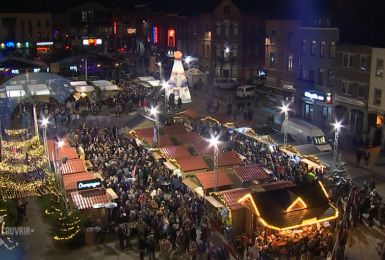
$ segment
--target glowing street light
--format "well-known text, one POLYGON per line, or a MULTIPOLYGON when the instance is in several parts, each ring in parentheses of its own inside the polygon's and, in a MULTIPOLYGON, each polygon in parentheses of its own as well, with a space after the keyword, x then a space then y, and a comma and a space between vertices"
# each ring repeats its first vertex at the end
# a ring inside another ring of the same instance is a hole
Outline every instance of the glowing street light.
POLYGON ((335 168, 337 160, 338 154, 338 136, 340 131, 342 127, 342 125, 341 121, 337 121, 336 119, 335 123, 332 124, 334 128, 334 140, 333 151, 333 155, 332 168, 335 168))
POLYGON ((213 157, 214 165, 214 175, 215 191, 218 191, 218 163, 219 151, 218 147, 220 143, 219 136, 217 136, 211 135, 210 139, 209 140, 209 145, 214 147, 213 157))
POLYGON ((287 128, 289 116, 288 113, 290 110, 289 105, 291 104, 285 104, 285 103, 280 107, 281 113, 284 113, 285 118, 283 124, 282 124, 284 132, 284 147, 288 146, 287 145, 287 128))
POLYGON ((162 90, 164 90, 164 105, 166 109, 167 106, 167 89, 169 84, 167 83, 169 82, 162 81, 161 86, 162 86, 162 90))
POLYGON ((64 146, 64 140, 59 140, 58 143, 58 147, 60 148, 64 146))
POLYGON ((49 122, 48 118, 43 118, 41 122, 41 124, 43 127, 47 127, 47 126, 49 122))
POLYGON ((228 47, 226 47, 225 50, 226 53, 229 53, 230 52, 230 48, 228 47))
POLYGON ((189 64, 193 59, 191 56, 187 56, 185 59, 185 63, 189 64))
POLYGON ((42 118, 41 122, 41 126, 43 130, 43 140, 45 155, 47 159, 47 163, 49 166, 49 156, 48 152, 47 135, 47 127, 49 123, 49 119, 47 118, 42 118))
POLYGON ((159 119, 158 117, 159 111, 157 107, 151 107, 150 110, 150 115, 154 116, 154 130, 153 143, 157 145, 159 144, 159 119))

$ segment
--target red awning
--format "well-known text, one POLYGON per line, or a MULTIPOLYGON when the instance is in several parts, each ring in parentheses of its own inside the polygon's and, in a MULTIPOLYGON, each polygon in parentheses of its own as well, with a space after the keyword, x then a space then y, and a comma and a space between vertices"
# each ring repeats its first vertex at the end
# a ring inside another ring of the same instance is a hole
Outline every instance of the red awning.
POLYGON ((188 132, 185 127, 184 127, 177 125, 173 125, 169 126, 164 126, 163 129, 164 134, 167 135, 171 136, 181 134, 186 133, 188 132))
POLYGON ((186 157, 178 158, 176 160, 180 167, 180 170, 183 172, 197 171, 202 170, 206 170, 209 168, 208 166, 201 156, 190 156, 186 157))
POLYGON ((141 139, 147 137, 153 137, 154 133, 154 131, 153 127, 149 127, 149 128, 136 129, 134 130, 136 134, 138 139, 141 139))
POLYGON ((72 191, 77 189, 77 182, 81 181, 90 180, 95 178, 94 174, 90 172, 83 172, 79 173, 69 174, 63 175, 63 185, 65 190, 68 191, 72 191))
POLYGON ((208 143, 209 142, 204 141, 203 142, 194 144, 193 146, 198 155, 213 155, 214 149, 215 148, 208 143))
MULTIPOLYGON (((176 145, 174 143, 169 136, 159 136, 159 147, 172 146, 176 145)), ((146 137, 144 138, 147 144, 149 145, 153 145, 153 138, 152 136, 150 137, 146 137)))
POLYGON ((241 160, 238 155, 235 151, 225 151, 227 152, 222 152, 218 154, 218 166, 221 167, 231 166, 238 165, 241 163, 241 160))
POLYGON ((275 190, 289 188, 295 186, 291 181, 287 181, 283 180, 284 181, 279 181, 271 183, 261 185, 262 188, 267 191, 270 190, 275 190))
MULTIPOLYGON (((55 143, 53 139, 48 139, 47 142, 48 152, 50 160, 51 161, 53 161, 53 157, 52 159, 53 154, 55 151, 55 143)), ((67 139, 66 138, 62 140, 64 140, 64 142, 62 148, 66 147, 70 147, 70 146, 67 139)))
POLYGON ((105 189, 99 189, 95 190, 77 191, 71 193, 71 197, 74 204, 77 209, 88 209, 93 207, 93 205, 98 204, 105 204, 109 202, 109 198, 107 194, 106 193, 105 189))
POLYGON ((196 174, 196 177, 204 189, 208 189, 215 188, 216 186, 215 174, 218 174, 218 187, 229 186, 233 184, 229 177, 228 176, 225 171, 218 170, 218 173, 214 171, 199 173, 196 174))
POLYGON ((178 146, 168 146, 160 148, 161 152, 164 154, 165 158, 177 158, 189 156, 191 155, 187 149, 187 148, 181 145, 176 145, 178 146))
POLYGON ((250 165, 239 167, 234 168, 234 171, 239 178, 242 182, 248 182, 257 181, 269 178, 269 176, 263 168, 258 165, 254 164, 255 165, 250 165))
POLYGON ((81 159, 70 159, 72 160, 67 160, 67 162, 59 165, 60 169, 59 170, 61 171, 62 175, 74 173, 85 172, 86 170, 84 161, 81 159))
POLYGON ((235 210, 243 208, 243 206, 239 203, 238 202, 239 199, 251 191, 247 188, 235 188, 237 189, 233 189, 219 192, 219 193, 223 198, 231 210, 235 210))
POLYGON ((204 140, 203 139, 201 136, 194 132, 188 132, 190 133, 185 133, 176 135, 174 136, 180 144, 195 144, 200 143, 204 140))
POLYGON ((72 147, 62 147, 57 150, 58 158, 57 156, 58 160, 62 160, 65 156, 68 159, 77 159, 78 157, 77 151, 76 148, 72 147))

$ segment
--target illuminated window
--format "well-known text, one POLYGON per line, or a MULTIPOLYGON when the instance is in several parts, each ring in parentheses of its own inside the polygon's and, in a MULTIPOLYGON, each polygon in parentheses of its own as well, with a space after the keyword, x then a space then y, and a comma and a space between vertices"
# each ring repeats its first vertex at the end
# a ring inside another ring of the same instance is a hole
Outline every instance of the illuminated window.
POLYGON ((316 41, 312 41, 311 44, 310 49, 310 53, 313 57, 315 54, 317 42, 316 41))
POLYGON ((175 30, 173 29, 169 29, 168 32, 168 47, 175 47, 175 30))
POLYGON ((321 41, 320 44, 320 57, 324 57, 325 42, 326 41, 321 41))
POLYGON ((290 73, 292 71, 293 67, 293 55, 289 54, 291 55, 288 55, 287 62, 287 69, 290 73))
POLYGON ((384 73, 384 68, 383 70, 384 62, 382 59, 377 59, 376 64, 376 76, 378 76, 383 77, 384 73))
POLYGON ((270 52, 269 57, 269 64, 270 66, 268 67, 272 68, 275 68, 276 60, 275 54, 274 52, 270 52))
POLYGON ((336 49, 335 42, 331 42, 329 46, 329 58, 335 58, 336 56, 336 49))
POLYGON ((364 71, 368 70, 368 56, 364 55, 361 55, 360 58, 360 70, 364 70, 364 71))

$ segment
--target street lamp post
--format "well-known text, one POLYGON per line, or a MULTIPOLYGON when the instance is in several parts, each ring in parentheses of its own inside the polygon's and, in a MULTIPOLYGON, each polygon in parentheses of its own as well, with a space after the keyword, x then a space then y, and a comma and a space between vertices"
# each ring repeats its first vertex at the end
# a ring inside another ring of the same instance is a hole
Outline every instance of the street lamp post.
POLYGON ((289 104, 283 104, 281 108, 280 106, 281 112, 282 113, 284 113, 284 121, 282 125, 283 126, 284 134, 284 140, 283 142, 285 148, 287 145, 287 141, 288 137, 287 132, 287 126, 289 117, 288 113, 290 109, 289 108, 289 104))
POLYGON ((49 123, 49 120, 47 118, 43 118, 41 124, 41 125, 43 132, 43 142, 45 154, 47 160, 48 168, 49 166, 49 156, 48 152, 47 135, 47 127, 49 123))
POLYGON ((158 114, 159 112, 157 107, 153 107, 150 109, 150 113, 153 117, 154 115, 154 131, 153 142, 157 147, 159 144, 159 121, 158 114))
POLYGON ((164 106, 167 111, 167 91, 168 83, 164 81, 162 83, 162 88, 164 91, 164 106))
POLYGON ((214 169, 214 174, 215 192, 219 191, 218 190, 218 163, 219 151, 218 147, 220 143, 219 138, 219 136, 216 136, 212 135, 209 141, 211 147, 212 145, 214 149, 213 153, 214 169))
POLYGON ((163 79, 162 64, 163 63, 159 62, 157 64, 159 67, 159 73, 160 81, 161 81, 165 80, 163 79))
POLYGON ((334 128, 334 139, 333 152, 332 165, 333 170, 336 166, 338 155, 338 138, 339 132, 342 126, 341 122, 337 121, 333 124, 334 128))

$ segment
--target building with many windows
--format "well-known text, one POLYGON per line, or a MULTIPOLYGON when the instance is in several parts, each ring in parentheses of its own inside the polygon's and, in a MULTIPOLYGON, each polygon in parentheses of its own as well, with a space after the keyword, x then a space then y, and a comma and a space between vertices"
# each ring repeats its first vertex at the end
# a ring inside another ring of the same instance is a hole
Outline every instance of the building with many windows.
POLYGON ((267 20, 266 22, 265 57, 266 78, 264 86, 259 86, 258 89, 260 92, 264 92, 282 99, 290 98, 295 95, 295 90, 294 83, 298 73, 299 57, 299 30, 298 30, 300 23, 298 20, 267 20))
POLYGON ((369 123, 369 140, 375 145, 379 145, 382 139, 382 145, 385 141, 385 126, 384 128, 385 120, 385 76, 384 72, 385 52, 385 48, 372 48, 372 52, 371 67, 370 75, 369 96, 368 101, 369 123))
POLYGON ((336 46, 336 54, 335 71, 333 91, 333 108, 336 119, 342 121, 343 126, 347 126, 343 130, 353 136, 359 136, 367 132, 368 114, 367 108, 368 104, 368 97, 369 93, 372 50, 370 46, 353 44, 339 43, 336 46))
POLYGON ((330 21, 327 19, 316 19, 315 22, 307 26, 299 27, 300 41, 300 48, 298 78, 295 83, 296 93, 296 106, 297 116, 301 117, 306 120, 321 127, 328 126, 333 118, 332 109, 332 101, 331 96, 334 80, 334 64, 336 56, 336 44, 339 39, 339 29, 330 26, 330 21))
POLYGON ((47 41, 52 39, 52 17, 50 13, 0 13, 0 41, 4 42, 8 41, 17 43, 18 42, 30 42, 47 41))

